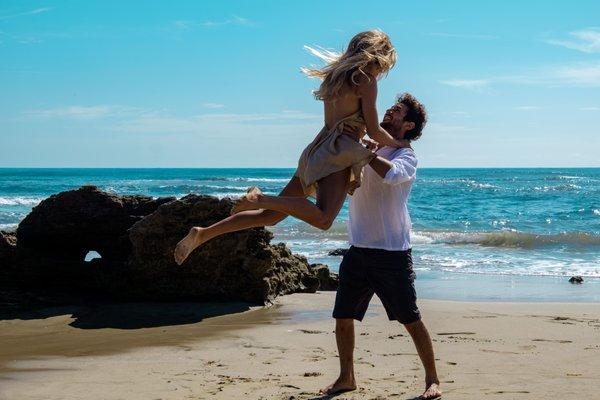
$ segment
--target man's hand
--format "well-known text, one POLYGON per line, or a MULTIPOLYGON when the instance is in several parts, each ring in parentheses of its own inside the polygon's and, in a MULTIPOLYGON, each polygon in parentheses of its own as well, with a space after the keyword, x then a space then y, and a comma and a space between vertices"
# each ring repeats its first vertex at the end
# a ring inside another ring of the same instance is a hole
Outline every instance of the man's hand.
POLYGON ((362 141, 363 145, 369 150, 374 151, 378 150, 379 146, 379 144, 375 141, 368 138, 363 138, 362 141))

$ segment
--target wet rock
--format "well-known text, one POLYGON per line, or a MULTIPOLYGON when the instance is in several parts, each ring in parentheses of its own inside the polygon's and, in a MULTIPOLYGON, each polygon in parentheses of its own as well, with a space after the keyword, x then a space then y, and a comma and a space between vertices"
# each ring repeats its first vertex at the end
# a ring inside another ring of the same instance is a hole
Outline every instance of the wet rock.
POLYGON ((193 252, 180 267, 174 262, 173 253, 176 244, 193 225, 208 226, 228 216, 233 204, 232 200, 198 195, 189 195, 181 199, 160 206, 157 211, 136 223, 131 229, 129 237, 132 244, 132 255, 129 266, 136 280, 135 290, 142 294, 165 299, 187 297, 209 300, 238 300, 256 303, 265 303, 280 295, 298 292, 315 292, 320 283, 315 274, 311 271, 305 258, 294 254, 283 244, 269 245, 273 235, 262 227, 226 234, 210 240, 193 252))
POLYGON ((581 276, 574 276, 570 278, 569 281, 572 284, 582 284, 584 280, 583 279, 581 276))
POLYGON ((344 256, 348 251, 348 249, 340 248, 339 248, 329 252, 328 255, 333 256, 344 256))
POLYGON ((319 280, 319 290, 324 291, 336 291, 339 285, 339 275, 330 271, 327 265, 321 264, 311 264, 310 266, 311 270, 315 273, 319 280))

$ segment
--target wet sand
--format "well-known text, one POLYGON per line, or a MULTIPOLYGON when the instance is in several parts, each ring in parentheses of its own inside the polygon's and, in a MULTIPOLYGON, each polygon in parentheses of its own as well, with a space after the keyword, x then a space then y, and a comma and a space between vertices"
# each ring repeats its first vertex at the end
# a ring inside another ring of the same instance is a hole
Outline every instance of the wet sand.
MULTIPOLYGON (((250 309, 247 305, 200 305, 192 303, 156 304, 149 303, 56 308, 0 322, 0 399, 319 399, 316 390, 335 379, 338 368, 333 321, 329 317, 335 293, 285 295, 269 308, 250 309)), ((482 303, 421 300, 419 304, 434 342, 439 373, 446 399, 527 399, 550 398, 555 399, 598 398, 597 389, 600 382, 600 304, 526 303, 482 303)), ((335 398, 340 399, 413 399, 423 391, 423 372, 410 338, 400 325, 388 321, 379 301, 374 300, 364 321, 356 325, 357 348, 355 354, 358 390, 335 398)))

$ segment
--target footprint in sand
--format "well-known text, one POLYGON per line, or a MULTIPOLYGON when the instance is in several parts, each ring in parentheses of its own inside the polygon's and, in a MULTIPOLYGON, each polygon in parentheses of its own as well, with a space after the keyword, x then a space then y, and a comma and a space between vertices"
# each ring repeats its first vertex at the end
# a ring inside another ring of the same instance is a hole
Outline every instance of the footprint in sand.
POLYGON ((318 334, 325 333, 324 331, 316 330, 300 329, 297 331, 307 334, 318 334))
POLYGON ((492 392, 490 393, 497 394, 528 394, 531 392, 523 390, 518 390, 516 391, 500 391, 492 392))
POLYGON ((305 377, 314 377, 322 375, 322 373, 318 372, 306 372, 302 375, 305 377))
POLYGON ((491 353, 506 354, 512 354, 517 355, 522 354, 522 353, 507 351, 496 350, 490 349, 479 349, 480 351, 485 352, 491 353))
POLYGON ((472 335, 477 334, 474 332, 441 332, 436 334, 440 336, 457 335, 472 335))
POLYGON ((532 339, 532 341, 543 342, 562 343, 572 343, 572 341, 570 340, 551 339, 541 339, 537 338, 539 339, 532 339))
POLYGON ((402 334, 394 334, 396 335, 392 335, 388 336, 388 339, 393 339, 399 337, 404 337, 404 335, 402 334))

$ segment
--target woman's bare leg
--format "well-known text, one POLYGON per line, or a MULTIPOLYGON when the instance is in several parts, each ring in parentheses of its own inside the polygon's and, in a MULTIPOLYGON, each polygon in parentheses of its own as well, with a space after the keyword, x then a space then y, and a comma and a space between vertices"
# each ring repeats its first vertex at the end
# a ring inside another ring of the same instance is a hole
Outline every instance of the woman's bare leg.
MULTIPOLYGON (((175 260, 180 266, 193 250, 210 239, 223 234, 255 227, 274 225, 286 218, 286 214, 271 210, 253 210, 238 213, 224 219, 208 227, 192 227, 189 232, 177 245, 174 254, 175 260)), ((301 184, 298 178, 294 176, 279 195, 295 197, 305 197, 301 184)))
POLYGON ((270 196, 264 195, 258 190, 251 191, 248 195, 239 200, 236 206, 236 210, 267 209, 277 211, 293 216, 310 224, 320 229, 326 230, 330 228, 341 208, 345 199, 347 186, 351 170, 347 169, 327 176, 318 181, 317 192, 317 202, 315 204, 305 198, 300 197, 282 196, 270 196))

